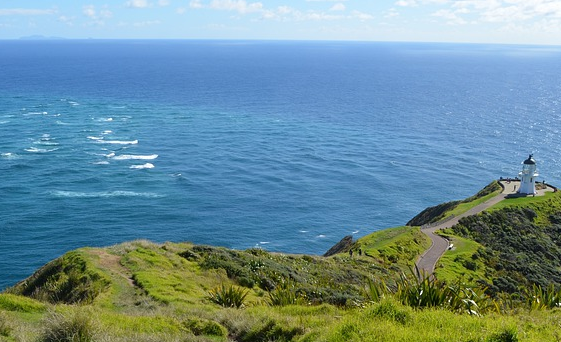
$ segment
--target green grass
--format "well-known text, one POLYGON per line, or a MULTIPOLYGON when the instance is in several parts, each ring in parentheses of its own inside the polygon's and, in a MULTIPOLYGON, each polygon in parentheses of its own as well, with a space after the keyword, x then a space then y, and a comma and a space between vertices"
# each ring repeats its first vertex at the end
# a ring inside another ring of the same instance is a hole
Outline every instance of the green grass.
POLYGON ((538 224, 545 224, 549 223, 549 216, 558 212, 561 208, 561 191, 556 192, 547 192, 542 196, 515 197, 506 199, 500 202, 487 210, 492 211, 498 210, 510 207, 526 208, 529 207, 538 213, 538 216, 535 221, 538 224))
POLYGON ((5 293, 0 295, 0 309, 8 311, 13 311, 31 313, 36 313, 45 311, 47 307, 44 303, 27 297, 5 293))
POLYGON ((445 219, 452 216, 458 216, 483 203, 496 196, 501 193, 501 190, 498 190, 469 202, 463 203, 461 203, 445 215, 444 218, 445 219))
MULTIPOLYGON (((257 249, 242 251, 183 243, 158 244, 140 240, 105 248, 85 248, 70 253, 43 268, 22 287, 0 295, 0 341, 44 341, 49 331, 66 336, 75 332, 88 339, 99 341, 205 341, 382 341, 456 341, 460 342, 561 341, 561 309, 553 308, 560 294, 556 290, 534 288, 532 293, 554 304, 546 305, 519 306, 501 314, 491 311, 488 298, 479 298, 468 288, 488 273, 479 259, 480 244, 449 234, 455 248, 445 253, 436 268, 437 281, 395 277, 415 264, 418 256, 430 246, 430 240, 416 227, 397 227, 373 233, 357 240, 352 258, 348 253, 327 257, 273 253, 257 249), (221 284, 226 289, 237 289, 244 298, 241 308, 222 307, 209 300, 208 295, 221 284), (479 317, 467 315, 465 304, 480 299, 479 317), (18 290, 29 296, 44 293, 36 300, 17 295, 18 290), (368 284, 379 287, 368 292, 368 284), (422 296, 435 300, 428 304, 422 296), (466 284, 457 281, 459 275, 466 284), (69 285, 77 285, 77 292, 69 285)), ((520 206, 532 208, 544 222, 561 210, 561 197, 556 193, 544 197, 522 198, 505 201, 498 206, 520 206)), ((489 199, 494 193, 460 205, 455 212, 455 216, 489 199)))
POLYGON ((448 238, 453 245, 452 249, 445 252, 437 264, 435 271, 435 275, 441 280, 451 282, 461 277, 465 282, 473 283, 480 279, 486 279, 486 272, 484 264, 474 256, 482 246, 478 243, 474 241, 450 234, 442 233, 442 235, 448 238))
MULTIPOLYGON (((44 304, 35 300, 11 294, 0 294, 0 340, 13 341, 37 341, 77 333, 86 339, 104 341, 223 341, 232 340, 249 342, 266 340, 289 341, 490 341, 513 332, 525 341, 552 341, 561 336, 559 323, 561 312, 557 309, 532 312, 531 316, 525 311, 517 314, 501 315, 488 313, 476 318, 442 309, 414 309, 389 292, 370 301, 357 290, 366 286, 366 277, 390 277, 392 273, 379 273, 381 261, 372 257, 340 255, 328 258, 271 253, 255 250, 228 252, 230 251, 207 246, 199 250, 214 256, 221 256, 227 267, 231 267, 235 256, 240 268, 268 277, 275 273, 283 279, 282 271, 294 279, 279 287, 277 291, 290 290, 290 298, 281 301, 278 306, 269 306, 267 292, 257 286, 242 289, 248 293, 243 309, 223 308, 207 300, 208 291, 219 284, 236 286, 236 280, 227 276, 227 270, 201 267, 206 257, 190 244, 155 244, 144 241, 138 241, 104 249, 86 249, 81 252, 85 274, 103 273, 111 282, 110 288, 92 302, 79 304, 44 304), (357 291, 344 307, 315 301, 349 295, 350 288, 357 291), (294 305, 292 293, 299 296, 294 305)), ((407 245, 420 250, 422 241, 412 242, 422 236, 417 228, 399 227, 369 236, 359 241, 364 251, 391 253, 398 253, 397 247, 407 245)), ((468 255, 477 247, 466 241, 457 240, 456 255, 468 255)))
POLYGON ((419 255, 425 250, 430 247, 431 243, 429 238, 421 232, 419 227, 402 226, 383 230, 368 235, 359 239, 357 243, 357 248, 361 248, 362 251, 376 259, 382 261, 385 266, 398 265, 405 269, 414 265, 419 255))

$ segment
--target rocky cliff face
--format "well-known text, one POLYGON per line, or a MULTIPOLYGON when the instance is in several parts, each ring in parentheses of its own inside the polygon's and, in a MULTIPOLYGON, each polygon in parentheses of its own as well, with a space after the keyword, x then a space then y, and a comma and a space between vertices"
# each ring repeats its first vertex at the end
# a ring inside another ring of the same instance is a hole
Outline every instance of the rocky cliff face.
POLYGON ((350 236, 346 236, 340 241, 332 247, 322 256, 327 257, 328 257, 336 254, 348 252, 352 247, 354 244, 353 237, 349 235, 350 236))

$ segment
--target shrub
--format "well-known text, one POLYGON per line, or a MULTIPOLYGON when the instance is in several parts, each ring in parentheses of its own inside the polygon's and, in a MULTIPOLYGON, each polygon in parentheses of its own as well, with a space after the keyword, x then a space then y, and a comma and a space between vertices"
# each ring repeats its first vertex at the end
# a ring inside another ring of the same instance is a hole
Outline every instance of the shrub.
POLYGON ((561 306, 561 289, 557 290, 553 284, 551 284, 545 289, 538 285, 534 285, 530 288, 525 288, 525 294, 526 300, 530 310, 550 309, 561 306))
POLYGON ((13 329, 12 328, 9 324, 6 316, 3 312, 0 312, 0 336, 9 337, 13 329))
POLYGON ((46 319, 44 323, 45 328, 39 339, 40 342, 86 342, 95 341, 95 336, 97 333, 97 328, 92 319, 91 313, 82 310, 75 312, 71 317, 58 313, 52 312, 46 319))
POLYGON ((459 281, 453 285, 449 285, 444 282, 439 281, 430 275, 417 273, 419 274, 408 277, 403 274, 397 284, 396 297, 404 304, 416 308, 440 307, 449 309, 454 311, 467 313, 471 315, 478 315, 482 312, 496 307, 495 303, 479 289, 468 287, 459 281))
POLYGON ((374 306, 371 310, 371 314, 376 317, 387 319, 404 325, 411 322, 412 318, 411 313, 397 306, 394 301, 390 300, 383 300, 382 302, 374 306))
POLYGON ((208 292, 208 297, 211 301, 224 307, 230 307, 241 308, 244 304, 245 299, 249 291, 236 286, 231 285, 227 288, 223 283, 222 285, 213 289, 208 292))
POLYGON ((13 293, 32 297, 36 299, 53 303, 65 303, 69 304, 80 303, 91 303, 100 294, 109 288, 110 284, 110 280, 96 269, 92 267, 82 251, 74 251, 68 253, 61 257, 50 262, 44 266, 24 282, 20 283, 10 290, 13 293))
POLYGON ((304 333, 303 329, 299 327, 287 327, 278 323, 271 319, 270 319, 261 326, 258 325, 253 327, 252 329, 243 333, 239 336, 238 340, 244 342, 278 341, 280 342, 287 341, 292 341, 295 336, 300 335, 304 333))
POLYGON ((502 332, 491 335, 486 341, 487 342, 517 342, 519 341, 516 329, 512 328, 508 328, 503 331, 502 332))
POLYGON ((46 305, 30 298, 15 295, 6 293, 4 294, 0 294, 0 308, 10 311, 27 312, 29 313, 34 312, 42 312, 46 310, 46 305))
POLYGON ((209 320, 202 319, 198 318, 192 318, 185 322, 184 321, 184 326, 196 336, 202 335, 206 335, 223 337, 227 336, 228 332, 223 326, 216 322, 209 320))
POLYGON ((296 304, 304 302, 306 296, 298 296, 293 283, 285 283, 280 286, 278 286, 272 291, 268 291, 268 299, 267 303, 272 306, 283 306, 296 304))
POLYGON ((383 297, 387 295, 391 292, 387 285, 384 281, 374 282, 372 279, 368 278, 367 283, 364 289, 363 293, 364 297, 371 301, 375 302, 379 302, 383 297))

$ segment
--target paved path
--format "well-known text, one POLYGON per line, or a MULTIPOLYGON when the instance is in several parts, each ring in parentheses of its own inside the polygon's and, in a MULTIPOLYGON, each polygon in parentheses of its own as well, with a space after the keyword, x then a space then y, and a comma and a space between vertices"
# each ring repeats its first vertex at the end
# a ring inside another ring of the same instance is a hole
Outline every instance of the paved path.
MULTIPOLYGON (((422 232, 426 234, 432 241, 432 245, 424 254, 420 256, 417 262, 417 268, 426 274, 432 274, 439 259, 449 247, 449 241, 436 234, 437 230, 448 228, 458 223, 461 218, 477 214, 503 200, 508 196, 514 195, 520 184, 520 182, 516 181, 509 182, 505 181, 500 182, 503 187, 503 192, 483 203, 456 217, 437 225, 427 228, 422 229, 422 232)), ((545 191, 553 191, 553 189, 549 187, 544 190, 538 190, 538 196, 543 195, 545 191)))

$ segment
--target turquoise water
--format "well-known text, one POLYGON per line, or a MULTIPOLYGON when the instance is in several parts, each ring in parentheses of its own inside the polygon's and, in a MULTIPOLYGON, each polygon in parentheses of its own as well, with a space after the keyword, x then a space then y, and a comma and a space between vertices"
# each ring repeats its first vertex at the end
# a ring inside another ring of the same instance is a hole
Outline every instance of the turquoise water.
POLYGON ((555 185, 561 184, 560 149, 561 47, 383 43, 200 41, 0 41, 0 211, 0 289, 29 276, 37 267, 69 250, 84 246, 106 246, 129 240, 188 241, 242 249, 257 246, 273 251, 321 254, 347 234, 358 237, 380 229, 403 224, 425 207, 471 195, 496 178, 515 177, 527 155, 533 152, 543 179, 555 185))

